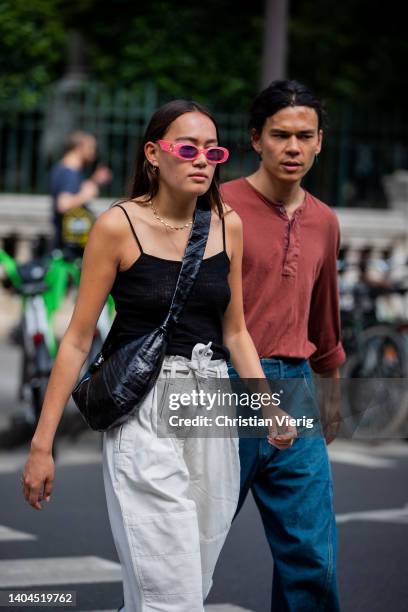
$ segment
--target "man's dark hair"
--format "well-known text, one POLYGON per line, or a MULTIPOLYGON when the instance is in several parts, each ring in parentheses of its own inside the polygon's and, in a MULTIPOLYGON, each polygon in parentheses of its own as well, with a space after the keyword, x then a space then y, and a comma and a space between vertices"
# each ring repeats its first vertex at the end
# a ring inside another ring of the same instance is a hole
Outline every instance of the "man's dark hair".
POLYGON ((267 88, 260 92, 253 102, 250 111, 249 128, 260 134, 267 118, 273 115, 282 109, 291 106, 305 106, 315 109, 318 119, 318 129, 322 128, 324 123, 326 114, 322 103, 307 86, 295 80, 275 80, 267 88))

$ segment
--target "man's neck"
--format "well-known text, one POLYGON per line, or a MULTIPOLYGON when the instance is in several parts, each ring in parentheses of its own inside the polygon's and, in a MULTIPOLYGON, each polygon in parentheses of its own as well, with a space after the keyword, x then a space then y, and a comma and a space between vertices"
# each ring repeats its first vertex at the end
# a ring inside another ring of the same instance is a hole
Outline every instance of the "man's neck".
POLYGON ((75 152, 73 151, 64 155, 61 161, 63 165, 68 167, 74 170, 78 170, 82 169, 83 166, 82 157, 75 152))
POLYGON ((291 216, 296 209, 303 203, 304 199, 305 193, 299 181, 295 183, 281 182, 274 179, 262 166, 254 173, 246 178, 253 187, 269 200, 275 203, 281 203, 285 208, 288 215, 291 216))

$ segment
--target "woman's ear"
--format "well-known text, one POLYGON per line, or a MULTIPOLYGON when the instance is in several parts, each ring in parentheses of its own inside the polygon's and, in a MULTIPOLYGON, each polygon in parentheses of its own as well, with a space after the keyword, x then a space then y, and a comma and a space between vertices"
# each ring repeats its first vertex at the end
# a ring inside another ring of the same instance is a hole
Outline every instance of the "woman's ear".
POLYGON ((144 152, 147 160, 151 165, 152 166, 156 168, 158 167, 157 152, 157 145, 150 141, 145 144, 144 148, 144 152))

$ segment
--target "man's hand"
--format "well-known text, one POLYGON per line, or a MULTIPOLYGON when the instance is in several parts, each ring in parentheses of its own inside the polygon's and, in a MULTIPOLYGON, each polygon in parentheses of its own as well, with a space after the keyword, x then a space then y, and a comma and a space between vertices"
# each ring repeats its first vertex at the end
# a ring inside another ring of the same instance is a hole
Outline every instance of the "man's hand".
POLYGON ((99 192, 98 186, 95 181, 89 179, 82 182, 81 187, 80 193, 85 203, 89 201, 98 196, 99 192))
POLYGON ((112 173, 110 169, 106 166, 101 165, 96 168, 91 177, 92 181, 93 181, 98 185, 103 185, 108 183, 111 182, 112 178, 112 173))

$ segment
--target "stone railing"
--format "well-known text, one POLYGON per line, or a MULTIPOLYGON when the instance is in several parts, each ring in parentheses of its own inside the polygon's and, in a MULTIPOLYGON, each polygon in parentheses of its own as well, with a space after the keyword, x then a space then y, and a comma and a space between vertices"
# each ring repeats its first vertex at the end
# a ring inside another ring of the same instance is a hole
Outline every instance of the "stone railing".
MULTIPOLYGON (((379 253, 385 248, 400 254, 402 275, 406 274, 406 255, 408 251, 407 230, 407 218, 404 210, 352 209, 343 209, 334 209, 339 219, 342 235, 342 247, 346 249, 346 260, 356 269, 364 249, 370 248, 379 253)), ((29 260, 32 255, 33 246, 39 237, 48 238, 52 236, 51 210, 49 197, 11 194, 0 194, 0 247, 11 241, 16 243, 15 257, 21 262, 29 260)), ((5 335, 18 320, 20 309, 20 302, 18 296, 12 296, 0 286, 0 338, 5 335)), ((112 204, 112 199, 99 199, 91 206, 95 213, 100 214, 112 204)), ((0 280, 2 275, 0 270, 0 280)))
MULTIPOLYGON (((53 228, 51 220, 51 209, 50 198, 46 196, 6 194, 0 194, 0 246, 2 246, 4 240, 11 237, 15 237, 17 245, 16 252, 17 259, 21 261, 25 261, 29 259, 31 255, 31 248, 33 241, 40 237, 49 238, 52 236, 53 228)), ((91 207, 96 214, 100 214, 104 210, 110 206, 112 199, 101 199, 95 201, 91 207)))
MULTIPOLYGON (((46 196, 42 196, 7 194, 0 194, 0 247, 5 238, 15 235, 17 242, 17 258, 22 261, 29 259, 31 252, 31 243, 40 236, 47 237, 52 236, 51 211, 50 199, 46 196)), ((387 248, 396 242, 400 243, 407 240, 408 231, 408 217, 403 210, 358 209, 338 208, 334 210, 339 219, 342 235, 342 246, 360 249, 370 246, 381 248, 387 248)), ((91 205, 94 212, 98 215, 112 204, 112 199, 98 199, 91 205)))

